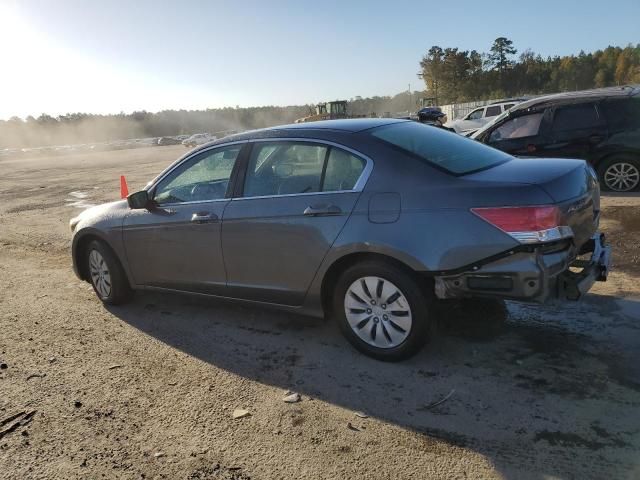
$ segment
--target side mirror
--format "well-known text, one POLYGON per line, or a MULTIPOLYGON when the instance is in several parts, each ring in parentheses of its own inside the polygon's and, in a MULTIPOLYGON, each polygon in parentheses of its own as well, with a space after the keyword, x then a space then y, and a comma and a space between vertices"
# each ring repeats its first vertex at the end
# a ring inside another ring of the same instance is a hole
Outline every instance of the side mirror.
POLYGON ((127 203, 131 209, 143 209, 149 207, 150 199, 147 190, 142 190, 129 195, 127 198, 127 203))

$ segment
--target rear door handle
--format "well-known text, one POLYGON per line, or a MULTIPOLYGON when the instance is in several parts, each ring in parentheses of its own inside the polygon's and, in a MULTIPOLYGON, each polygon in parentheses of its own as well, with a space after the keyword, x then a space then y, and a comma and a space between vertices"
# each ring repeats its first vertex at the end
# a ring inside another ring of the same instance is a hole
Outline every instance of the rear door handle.
POLYGON ((309 206, 304 210, 303 214, 306 216, 312 216, 333 215, 337 215, 343 212, 341 210, 337 205, 312 205, 314 206, 309 206))
POLYGON ((207 212, 198 212, 192 214, 191 221, 193 223, 199 224, 210 223, 214 223, 218 221, 218 216, 214 214, 207 212))

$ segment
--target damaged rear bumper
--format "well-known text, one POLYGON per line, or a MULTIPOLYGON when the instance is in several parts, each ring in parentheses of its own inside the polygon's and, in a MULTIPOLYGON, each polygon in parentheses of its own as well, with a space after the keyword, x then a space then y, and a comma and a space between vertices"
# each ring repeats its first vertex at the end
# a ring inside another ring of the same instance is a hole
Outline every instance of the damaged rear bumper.
POLYGON ((472 266, 467 270, 453 274, 439 275, 435 277, 435 292, 437 297, 443 299, 455 298, 484 297, 499 298, 538 303, 567 300, 578 300, 584 296, 596 281, 606 281, 610 266, 611 247, 606 245, 604 234, 598 232, 578 251, 571 245, 566 243, 533 246, 523 251, 514 250, 506 253, 501 257, 488 262, 472 266), (588 260, 583 258, 589 254, 588 260))

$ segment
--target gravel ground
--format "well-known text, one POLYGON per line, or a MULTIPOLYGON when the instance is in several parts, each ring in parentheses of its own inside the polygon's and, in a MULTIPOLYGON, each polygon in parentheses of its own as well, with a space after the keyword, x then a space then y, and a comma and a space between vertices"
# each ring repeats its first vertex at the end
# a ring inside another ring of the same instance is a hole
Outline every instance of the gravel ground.
POLYGON ((45 158, 0 161, 0 478, 166 478, 170 479, 471 478, 541 479, 640 478, 640 284, 640 196, 603 197, 603 226, 615 247, 613 272, 608 283, 597 284, 583 302, 556 307, 508 304, 507 321, 501 328, 489 328, 501 312, 479 312, 442 306, 442 333, 418 356, 401 364, 384 364, 359 355, 348 346, 331 322, 183 296, 139 294, 129 306, 103 308, 87 284, 77 280, 70 268, 68 220, 87 205, 117 198, 120 173, 127 174, 131 191, 142 186, 184 150, 179 146, 45 158), (282 401, 288 390, 299 392, 302 401, 290 404, 282 401), (250 415, 233 419, 235 409, 246 409, 250 415))

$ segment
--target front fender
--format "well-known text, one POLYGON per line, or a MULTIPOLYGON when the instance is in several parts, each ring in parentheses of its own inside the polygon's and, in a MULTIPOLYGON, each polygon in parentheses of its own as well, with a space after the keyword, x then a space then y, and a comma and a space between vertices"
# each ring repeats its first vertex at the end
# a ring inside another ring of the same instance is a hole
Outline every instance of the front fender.
POLYGON ((78 217, 71 243, 71 252, 74 272, 81 280, 86 280, 81 267, 82 259, 82 246, 91 239, 97 239, 102 241, 110 247, 120 262, 132 286, 132 278, 127 265, 122 232, 123 221, 129 211, 126 200, 97 206, 84 211, 78 217))

